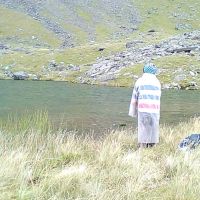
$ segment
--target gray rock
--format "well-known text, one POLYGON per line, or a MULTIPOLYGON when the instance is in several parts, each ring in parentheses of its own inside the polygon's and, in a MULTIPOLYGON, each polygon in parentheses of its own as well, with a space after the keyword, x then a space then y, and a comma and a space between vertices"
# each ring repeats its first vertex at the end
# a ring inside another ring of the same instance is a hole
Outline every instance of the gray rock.
POLYGON ((155 48, 161 48, 161 46, 157 44, 156 43, 155 48))
POLYGON ((192 71, 189 72, 192 77, 193 75, 193 77, 197 75, 197 73, 192 71))
POLYGON ((123 58, 119 57, 116 57, 115 56, 114 61, 119 61, 123 58))
POLYGON ((29 78, 29 77, 28 73, 23 71, 21 71, 13 73, 12 78, 15 80, 25 80, 29 78))
POLYGON ((177 90, 181 89, 181 87, 178 83, 174 83, 174 82, 170 84, 171 89, 179 89, 177 90))
POLYGON ((63 78, 67 78, 69 75, 67 71, 60 71, 59 73, 58 71, 58 76, 63 79, 63 78))
POLYGON ((186 79, 187 76, 184 74, 180 74, 182 75, 177 75, 174 79, 175 82, 179 82, 186 79))
POLYGON ((30 80, 40 80, 40 77, 34 74, 28 74, 30 80))
POLYGON ((72 64, 71 64, 67 66, 67 70, 74 71, 80 71, 80 67, 72 64))
POLYGON ((58 65, 55 60, 51 60, 53 61, 50 61, 49 66, 51 68, 56 68, 58 65))
MULTIPOLYGON (((73 71, 80 71, 80 67, 72 64, 67 65, 66 66, 64 62, 60 62, 59 64, 55 62, 57 61, 53 60, 49 63, 49 64, 46 69, 48 71, 61 71, 59 72, 64 71, 68 71, 66 70, 73 71)), ((45 68, 42 70, 45 71, 45 68)))
POLYGON ((175 29, 178 30, 191 30, 192 29, 192 25, 188 24, 176 24, 175 29))
POLYGON ((5 45, 4 44, 0 44, 0 50, 8 50, 9 48, 5 45))
POLYGON ((7 68, 4 72, 4 75, 10 78, 13 78, 13 73, 8 69, 7 68))
POLYGON ((138 45, 138 44, 142 44, 144 42, 140 40, 133 40, 135 41, 127 42, 126 44, 126 48, 132 48, 138 45))
POLYGON ((101 76, 101 78, 97 79, 101 82, 105 82, 106 80, 106 82, 110 80, 114 80, 115 78, 116 77, 112 74, 107 75, 101 76))
POLYGON ((180 52, 190 53, 192 51, 196 50, 197 48, 198 47, 192 46, 190 47, 176 48, 167 49, 166 51, 170 53, 182 53, 180 52))
POLYGON ((171 89, 171 85, 169 84, 163 84, 162 87, 162 89, 171 89))

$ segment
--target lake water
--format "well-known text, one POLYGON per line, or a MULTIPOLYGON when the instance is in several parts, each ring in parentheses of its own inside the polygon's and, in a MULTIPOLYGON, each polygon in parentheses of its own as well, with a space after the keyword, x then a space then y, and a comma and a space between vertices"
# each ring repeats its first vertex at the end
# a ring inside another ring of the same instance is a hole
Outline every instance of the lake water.
MULTIPOLYGON (((125 123, 128 126, 135 126, 136 121, 127 115, 132 92, 132 88, 119 88, 71 84, 64 82, 38 81, 22 81, 0 80, 0 92, 1 96, 0 105, 0 117, 4 118, 13 113, 21 115, 26 111, 30 111, 30 113, 37 110, 47 110, 51 120, 56 124, 62 123, 62 124, 70 129, 76 128, 80 130, 85 129, 104 129, 116 127, 125 123)), ((188 120, 189 117, 200 116, 200 91, 162 91, 161 112, 161 123, 173 124, 182 121, 188 120)))

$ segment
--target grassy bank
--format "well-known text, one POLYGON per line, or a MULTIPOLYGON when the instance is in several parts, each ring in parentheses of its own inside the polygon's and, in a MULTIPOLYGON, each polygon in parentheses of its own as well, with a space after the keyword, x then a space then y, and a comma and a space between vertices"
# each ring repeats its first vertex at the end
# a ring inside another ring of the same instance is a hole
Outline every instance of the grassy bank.
POLYGON ((15 199, 25 200, 26 199, 48 199, 60 200, 69 199, 112 200, 157 199, 164 199, 197 200, 200 194, 200 173, 199 168, 200 164, 199 159, 200 152, 198 149, 193 152, 181 152, 176 148, 179 141, 187 135, 194 132, 200 132, 200 118, 192 119, 186 123, 182 123, 174 127, 161 126, 161 139, 160 143, 157 147, 150 149, 137 150, 136 146, 137 138, 135 130, 117 131, 108 133, 106 136, 95 140, 90 136, 77 136, 75 133, 64 130, 56 130, 50 125, 47 114, 36 113, 36 114, 19 119, 10 117, 7 121, 0 121, 0 132, 1 136, 0 145, 0 159, 1 163, 0 172, 0 199, 4 200, 15 199))

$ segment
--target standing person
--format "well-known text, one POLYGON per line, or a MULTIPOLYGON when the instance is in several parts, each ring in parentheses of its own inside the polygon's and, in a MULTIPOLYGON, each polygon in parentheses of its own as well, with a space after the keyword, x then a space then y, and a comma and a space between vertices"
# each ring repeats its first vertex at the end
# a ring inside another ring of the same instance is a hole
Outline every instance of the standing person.
POLYGON ((142 77, 137 80, 134 87, 131 101, 129 111, 129 116, 133 117, 137 117, 138 121, 138 141, 139 147, 151 147, 158 143, 159 141, 159 130, 160 108, 161 86, 161 85, 159 81, 156 76, 157 71, 157 67, 156 66, 152 64, 147 64, 149 65, 145 65, 143 69, 143 73, 142 77))

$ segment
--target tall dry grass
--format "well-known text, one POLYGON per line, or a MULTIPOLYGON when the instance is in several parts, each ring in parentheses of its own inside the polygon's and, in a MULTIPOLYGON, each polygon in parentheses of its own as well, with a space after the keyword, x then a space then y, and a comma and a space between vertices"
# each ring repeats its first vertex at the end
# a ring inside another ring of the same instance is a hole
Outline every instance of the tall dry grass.
POLYGON ((178 150, 177 146, 180 140, 192 132, 200 133, 200 118, 192 119, 185 123, 181 123, 175 127, 161 126, 161 140, 159 145, 151 149, 137 149, 137 137, 133 130, 114 131, 98 140, 94 139, 90 136, 78 136, 72 132, 61 130, 54 130, 49 124, 46 114, 42 117, 42 113, 41 116, 29 117, 33 120, 23 119, 9 119, 7 123, 13 123, 9 125, 1 121, 0 124, 1 129, 0 136, 0 199, 5 200, 13 199, 24 200, 36 199, 41 200, 73 200, 71 199, 84 200, 145 200, 150 199, 155 200, 159 199, 168 200, 199 200, 200 192, 200 150, 197 149, 191 152, 183 152, 178 150))

